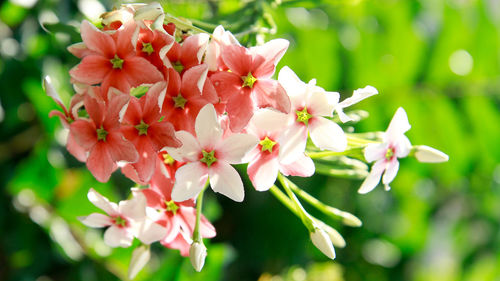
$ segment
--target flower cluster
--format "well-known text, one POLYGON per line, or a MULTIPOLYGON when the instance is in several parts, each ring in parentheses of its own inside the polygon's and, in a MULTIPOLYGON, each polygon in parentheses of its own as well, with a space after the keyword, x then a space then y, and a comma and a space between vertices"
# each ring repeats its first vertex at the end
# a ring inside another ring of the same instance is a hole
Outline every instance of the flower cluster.
MULTIPOLYGON (((400 108, 381 139, 366 140, 344 132, 336 121, 351 122, 357 116, 344 113, 345 108, 379 92, 370 86, 354 91, 353 96, 340 102, 340 93, 325 91, 312 80, 305 84, 289 67, 283 67, 275 79, 276 66, 288 47, 289 41, 277 38, 257 47, 243 47, 232 34, 219 26, 211 34, 186 32, 186 28, 167 21, 160 4, 128 5, 104 15, 100 28, 87 21, 82 22, 80 28, 82 42, 70 46, 68 50, 82 61, 69 72, 76 92, 68 108, 62 103, 48 77, 44 82, 47 93, 59 104, 63 111, 54 111, 50 114, 60 117, 63 126, 69 130, 66 149, 83 163, 98 181, 106 182, 117 168, 141 188, 131 188, 132 199, 113 204, 92 188, 88 194, 89 200, 108 215, 94 213, 80 219, 88 227, 108 227, 103 238, 110 247, 130 247, 135 237, 145 245, 158 241, 167 248, 179 249, 182 256, 190 256, 196 270, 201 270, 207 253, 202 238, 215 237, 215 229, 201 213, 203 193, 207 187, 237 202, 243 201, 245 193, 241 176, 232 165, 247 163, 246 173, 257 191, 270 191, 301 219, 310 232, 313 244, 330 258, 335 258, 334 245, 343 246, 343 239, 334 229, 308 214, 297 199, 296 194, 334 216, 343 218, 346 224, 358 226, 362 223, 353 215, 322 204, 290 181, 286 176, 310 177, 316 172, 313 159, 346 156, 352 151, 363 150, 367 162, 376 161, 358 192, 365 193, 373 189, 381 179, 386 186, 394 179, 399 166, 398 158, 414 155, 419 159, 429 162, 447 161, 447 155, 423 146, 413 147, 404 134, 410 127, 404 110, 400 108), (278 178, 286 195, 274 184, 278 178)), ((141 269, 135 264, 131 264, 131 278, 141 269)), ((137 255, 143 254, 144 248, 139 246, 137 255)))

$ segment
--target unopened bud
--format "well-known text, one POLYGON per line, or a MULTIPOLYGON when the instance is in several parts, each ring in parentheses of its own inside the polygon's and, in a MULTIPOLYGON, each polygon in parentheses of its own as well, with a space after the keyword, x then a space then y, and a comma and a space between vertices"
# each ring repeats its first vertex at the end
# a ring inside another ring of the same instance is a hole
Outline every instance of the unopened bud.
POLYGON ((189 252, 190 258, 191 263, 194 269, 198 272, 200 272, 204 265, 207 254, 207 250, 205 246, 202 242, 193 242, 191 245, 189 252))
POLYGON ((414 155, 417 160, 421 162, 432 163, 436 163, 445 162, 449 160, 449 156, 446 154, 438 150, 428 146, 424 145, 420 145, 418 146, 414 146, 415 151, 414 155))
POLYGON ((128 275, 129 279, 134 279, 139 272, 143 269, 150 259, 150 250, 149 246, 145 245, 141 245, 143 246, 138 247, 133 251, 128 271, 128 275))
POLYGON ((343 212, 342 215, 342 222, 346 225, 354 227, 358 227, 362 226, 362 221, 358 218, 352 214, 347 212, 343 212))
POLYGON ((159 3, 155 2, 154 1, 153 3, 143 6, 137 9, 134 16, 135 20, 155 20, 160 16, 164 14, 163 8, 162 7, 159 3))
POLYGON ((313 244, 324 254, 331 259, 335 259, 336 254, 331 240, 329 236, 323 229, 316 227, 313 232, 310 232, 310 237, 313 244))

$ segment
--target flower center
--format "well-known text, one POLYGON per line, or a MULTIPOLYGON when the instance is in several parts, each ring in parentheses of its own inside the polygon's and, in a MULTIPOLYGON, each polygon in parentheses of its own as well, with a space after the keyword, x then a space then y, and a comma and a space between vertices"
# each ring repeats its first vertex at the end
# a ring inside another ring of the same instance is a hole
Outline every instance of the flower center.
POLYGON ((388 148, 385 155, 386 160, 388 160, 388 161, 392 159, 394 155, 394 150, 392 148, 388 148))
POLYGON ((272 140, 270 139, 266 136, 263 140, 261 140, 259 144, 261 145, 261 150, 262 152, 269 151, 269 153, 272 153, 272 150, 276 143, 272 140))
POLYGON ((147 133, 149 125, 147 124, 142 120, 140 121, 142 122, 134 127, 138 130, 139 136, 143 135, 147 135, 147 133))
POLYGON ((243 83, 242 87, 246 87, 253 88, 254 83, 257 81, 257 78, 255 78, 250 71, 246 77, 244 77, 242 76, 243 83))
POLYGON ((172 97, 172 99, 174 102, 174 107, 176 108, 180 108, 184 109, 185 105, 187 101, 181 94, 180 92, 177 97, 172 97))
POLYGON ((179 61, 178 61, 174 63, 173 64, 173 68, 179 73, 181 73, 184 69, 184 68, 183 64, 179 61))
POLYGON ((110 60, 110 61, 112 65, 113 69, 122 69, 124 61, 124 60, 117 56, 119 55, 115 54, 114 58, 110 60))
POLYGON ((125 227, 127 224, 127 220, 121 217, 122 216, 118 216, 114 218, 113 223, 119 227, 125 227))
POLYGON ((167 165, 170 165, 174 164, 175 160, 174 158, 169 155, 170 154, 165 153, 164 155, 163 153, 163 160, 164 158, 163 162, 167 165))
POLYGON ((169 200, 171 201, 165 201, 166 209, 166 211, 171 212, 175 215, 178 209, 179 209, 179 205, 178 207, 173 200, 169 200))
POLYGON ((96 130, 97 136, 98 141, 106 141, 106 138, 109 133, 101 126, 101 127, 96 130))
POLYGON ((151 43, 144 43, 143 41, 142 46, 143 44, 142 52, 144 52, 148 54, 149 55, 151 55, 154 51, 154 49, 151 43))
POLYGON ((308 113, 306 106, 300 111, 296 111, 297 118, 296 120, 297 122, 301 122, 305 124, 306 125, 308 125, 308 122, 311 117, 312 119, 312 115, 308 113))
POLYGON ((215 151, 213 150, 209 152, 207 152, 204 150, 202 150, 203 157, 202 158, 200 161, 206 164, 209 169, 210 167, 213 163, 217 161, 217 159, 214 155, 215 151))

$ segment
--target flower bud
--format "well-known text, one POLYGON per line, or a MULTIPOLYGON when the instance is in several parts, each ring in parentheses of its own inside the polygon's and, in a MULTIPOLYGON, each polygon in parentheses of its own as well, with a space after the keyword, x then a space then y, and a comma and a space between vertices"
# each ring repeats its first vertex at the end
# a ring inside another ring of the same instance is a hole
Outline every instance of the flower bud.
POLYGON ((449 156, 442 152, 438 150, 428 146, 424 145, 420 145, 418 146, 414 146, 415 152, 414 156, 419 162, 434 163, 445 162, 449 160, 449 156))
POLYGON ((313 232, 310 232, 310 237, 311 239, 313 244, 324 254, 328 257, 332 259, 335 259, 336 254, 329 236, 323 229, 316 227, 313 232))
POLYGON ((189 252, 190 258, 191 263, 194 269, 198 272, 200 272, 204 265, 207 254, 207 250, 205 246, 202 242, 193 242, 191 245, 189 252))
POLYGON ((155 2, 154 1, 153 3, 143 6, 137 9, 134 16, 135 20, 155 20, 160 16, 164 14, 163 8, 162 7, 159 3, 155 2))
POLYGON ((148 262, 150 258, 150 250, 149 246, 145 245, 141 245, 143 246, 138 247, 133 251, 128 272, 128 278, 133 280, 136 276, 144 267, 148 262))

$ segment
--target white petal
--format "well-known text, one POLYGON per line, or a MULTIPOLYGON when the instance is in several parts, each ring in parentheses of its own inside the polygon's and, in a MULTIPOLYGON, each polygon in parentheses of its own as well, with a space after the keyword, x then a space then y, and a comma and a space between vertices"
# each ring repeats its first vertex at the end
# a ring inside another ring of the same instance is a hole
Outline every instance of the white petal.
POLYGON ((372 162, 380 159, 384 159, 388 149, 387 144, 383 143, 374 143, 366 146, 364 150, 364 156, 367 162, 372 162))
POLYGON ((277 132, 282 130, 287 126, 289 119, 289 115, 267 108, 263 108, 265 109, 260 109, 255 112, 252 118, 249 123, 249 126, 252 126, 269 133, 277 132))
POLYGON ((279 154, 280 162, 284 164, 288 164, 293 163, 297 159, 304 153, 307 141, 307 127, 303 125, 297 124, 293 124, 290 128, 283 133, 279 140, 280 145, 280 149, 279 154))
POLYGON ((172 193, 172 200, 179 202, 194 198, 196 197, 203 187, 207 179, 207 171, 203 164, 199 162, 192 162, 194 163, 189 163, 179 168, 176 173, 175 176, 176 181, 173 188, 172 193))
POLYGON ((438 150, 428 146, 424 145, 418 145, 420 146, 415 146, 415 157, 418 161, 426 163, 436 163, 445 162, 449 160, 449 156, 442 152, 438 150))
POLYGON ((383 184, 387 185, 392 182, 396 175, 398 171, 399 167, 399 163, 395 157, 393 160, 386 164, 386 169, 382 179, 383 184))
POLYGON ((213 105, 211 104, 207 104, 201 109, 196 118, 195 125, 195 129, 197 138, 199 143, 203 149, 213 149, 218 141, 221 139, 223 132, 217 118, 217 115, 213 105))
POLYGON ((310 237, 313 244, 324 254, 331 259, 335 259, 336 256, 334 248, 332 243, 328 235, 323 229, 319 228, 315 228, 315 230, 314 231, 310 233, 310 237))
POLYGON ((135 194, 133 198, 129 200, 124 200, 119 202, 119 212, 127 218, 130 218, 136 221, 141 221, 145 219, 146 215, 146 199, 142 192, 140 192, 135 194))
POLYGON ((378 160, 372 167, 372 168, 369 174, 365 179, 358 191, 358 193, 362 194, 366 194, 372 190, 377 186, 380 181, 380 179, 385 168, 385 160, 378 160))
POLYGON ((309 126, 310 135, 311 139, 315 145, 319 148, 323 150, 325 149, 339 152, 344 151, 347 147, 347 139, 342 129, 339 125, 332 121, 321 117, 314 118, 309 126))
POLYGON ((137 227, 137 237, 142 243, 146 244, 150 244, 157 241, 162 240, 167 234, 167 229, 164 227, 160 225, 149 219, 147 219, 143 221, 137 227))
POLYGON ((242 181, 238 173, 232 166, 227 163, 219 161, 209 169, 209 177, 211 186, 214 191, 220 193, 237 202, 242 202, 244 198, 244 189, 242 181))
POLYGON ((279 83, 283 86, 289 96, 292 98, 293 96, 302 95, 306 92, 306 84, 298 78, 298 76, 287 66, 286 66, 281 69, 279 73, 278 78, 279 83))
POLYGON ((250 152, 259 142, 258 137, 248 134, 232 134, 217 145, 216 149, 219 160, 223 160, 231 164, 241 164, 246 154, 250 152))
POLYGON ((138 247, 133 251, 131 259, 129 268, 128 269, 128 278, 130 279, 134 279, 139 272, 143 269, 150 259, 150 250, 149 246, 143 245, 138 247))
POLYGON ((87 226, 92 227, 97 227, 95 228, 101 227, 108 226, 112 224, 111 218, 103 214, 97 213, 93 213, 88 216, 84 217, 80 217, 78 218, 81 222, 87 226))
POLYGON ((395 114, 390 123, 386 132, 387 134, 387 140, 389 141, 397 138, 406 132, 412 127, 409 123, 407 115, 405 111, 401 106, 400 108, 398 108, 395 114))
POLYGON ((278 175, 279 165, 278 160, 275 158, 268 161, 263 162, 249 163, 247 171, 250 179, 252 183, 256 190, 261 191, 265 191, 272 187, 275 182, 278 175))
POLYGON ((182 146, 178 148, 168 147, 165 148, 168 154, 173 158, 178 161, 183 162, 192 162, 198 160, 198 157, 201 151, 200 145, 194 136, 190 133, 186 131, 177 131, 175 134, 176 138, 182 143, 182 146))
POLYGON ((377 89, 371 86, 366 86, 365 88, 361 88, 354 91, 352 96, 342 101, 339 105, 342 109, 343 108, 350 106, 359 102, 371 96, 378 94, 378 93, 377 89))
POLYGON ((336 106, 335 111, 336 111, 339 118, 342 123, 345 123, 349 121, 352 121, 353 119, 343 112, 343 108, 340 106, 336 106))
POLYGON ((127 229, 118 227, 114 225, 113 225, 106 230, 104 234, 104 240, 107 245, 111 247, 121 247, 125 248, 131 246, 133 239, 133 235, 128 232, 127 229))
POLYGON ((407 157, 410 152, 412 147, 410 142, 408 138, 404 135, 400 135, 394 142, 393 144, 395 148, 395 152, 397 157, 400 158, 407 157))
POLYGON ((107 213, 107 214, 111 216, 119 214, 118 213, 118 206, 114 203, 111 202, 106 198, 92 188, 90 188, 88 193, 87 196, 90 202, 107 213))
POLYGON ((333 111, 338 103, 339 97, 339 93, 335 92, 325 92, 322 88, 315 86, 310 94, 306 103, 307 105, 307 110, 315 116, 333 116, 333 111))
POLYGON ((290 175, 292 176, 309 177, 313 175, 315 171, 315 166, 313 160, 309 157, 304 154, 302 154, 296 161, 290 164, 280 166, 280 171, 286 176, 290 175))

